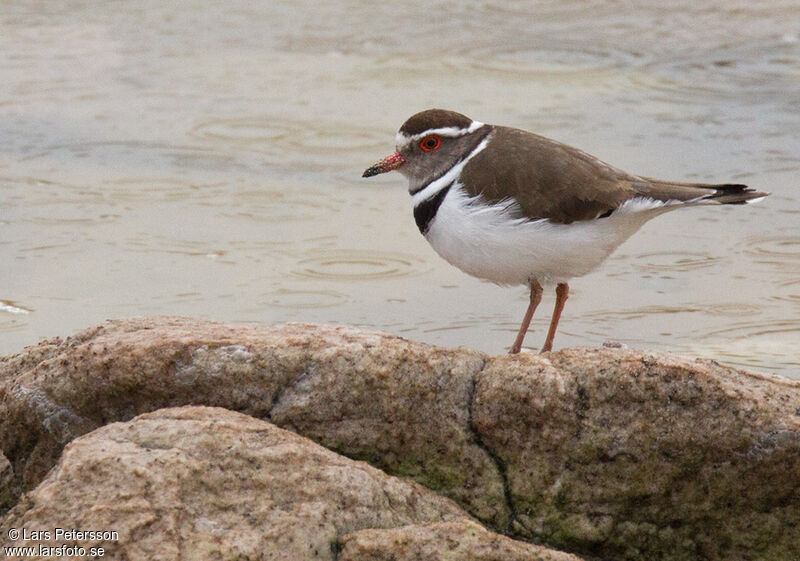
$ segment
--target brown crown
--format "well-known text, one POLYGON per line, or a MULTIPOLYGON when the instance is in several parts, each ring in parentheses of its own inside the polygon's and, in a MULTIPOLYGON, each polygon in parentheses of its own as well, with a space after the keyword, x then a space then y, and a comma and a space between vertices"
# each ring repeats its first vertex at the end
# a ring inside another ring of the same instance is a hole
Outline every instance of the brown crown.
POLYGON ((441 109, 430 109, 418 113, 409 118, 400 128, 400 132, 410 135, 418 134, 430 129, 448 127, 465 128, 470 126, 473 121, 468 117, 462 114, 452 111, 441 109))

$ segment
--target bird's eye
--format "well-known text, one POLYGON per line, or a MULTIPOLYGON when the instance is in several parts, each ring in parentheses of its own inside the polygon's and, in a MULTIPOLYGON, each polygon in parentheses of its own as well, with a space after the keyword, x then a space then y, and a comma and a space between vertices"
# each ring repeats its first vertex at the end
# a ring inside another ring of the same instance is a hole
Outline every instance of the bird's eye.
POLYGON ((440 146, 441 140, 439 136, 435 135, 430 135, 423 138, 420 143, 420 148, 424 151, 432 151, 438 149, 440 146))

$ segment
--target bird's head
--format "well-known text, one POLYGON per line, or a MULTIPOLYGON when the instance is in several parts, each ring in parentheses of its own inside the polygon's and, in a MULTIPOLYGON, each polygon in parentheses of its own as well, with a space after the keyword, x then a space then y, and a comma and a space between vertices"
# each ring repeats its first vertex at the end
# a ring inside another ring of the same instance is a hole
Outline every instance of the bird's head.
POLYGON ((440 109, 431 109, 413 115, 401 126, 396 136, 396 152, 380 160, 364 171, 363 177, 369 177, 394 170, 398 171, 409 179, 409 191, 414 192, 441 176, 472 152, 488 132, 488 126, 456 112, 440 109))

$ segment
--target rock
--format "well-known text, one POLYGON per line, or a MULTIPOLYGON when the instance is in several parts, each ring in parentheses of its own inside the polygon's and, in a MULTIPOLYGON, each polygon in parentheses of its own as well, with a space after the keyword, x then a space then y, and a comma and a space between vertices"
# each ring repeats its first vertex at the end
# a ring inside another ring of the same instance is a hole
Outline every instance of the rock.
POLYGON ((467 506, 479 518, 504 528, 510 519, 497 466, 475 439, 469 425, 469 405, 475 377, 486 357, 474 351, 437 349, 384 334, 370 333, 342 326, 313 326, 298 324, 276 327, 232 326, 188 318, 162 317, 107 322, 66 339, 48 341, 0 361, 0 447, 12 462, 15 472, 13 495, 34 487, 55 463, 64 445, 76 437, 112 421, 129 419, 138 414, 166 407, 193 404, 225 407, 304 432, 325 445, 399 475, 410 476, 467 506))
POLYGON ((313 356, 303 376, 284 392, 271 409, 269 416, 272 421, 350 457, 364 460, 393 474, 412 477, 430 488, 441 492, 465 506, 477 517, 500 529, 508 527, 510 516, 498 467, 471 428, 471 405, 476 377, 486 358, 472 351, 442 349, 390 337, 377 345, 333 344, 313 356))
POLYGON ((475 522, 465 521, 454 521, 387 529, 375 529, 363 530, 346 535, 340 540, 341 548, 337 561, 460 561, 464 560, 485 561, 579 561, 579 557, 540 546, 523 543, 489 532, 475 522))
POLYGON ((0 448, 14 467, 13 504, 22 489, 32 489, 53 466, 66 442, 99 426, 159 408, 187 404, 217 405, 269 420, 353 458, 365 460, 391 474, 410 477, 452 499, 495 530, 578 553, 616 559, 795 559, 800 557, 800 387, 800 382, 734 370, 709 362, 620 348, 566 349, 547 354, 489 357, 466 349, 442 349, 386 335, 342 327, 297 325, 275 327, 229 326, 179 317, 111 321, 67 339, 49 341, 0 361, 0 448))
POLYGON ((12 496, 13 480, 13 470, 11 464, 5 456, 5 455, 0 452, 0 505, 9 505, 13 504, 14 497, 12 496))
POLYGON ((473 422, 482 439, 506 468, 516 535, 535 539, 564 549, 618 559, 800 559, 800 417, 794 412, 800 402, 800 385, 795 381, 732 370, 715 363, 633 351, 606 349, 566 349, 552 354, 491 358, 478 377, 473 422))
MULTIPOLYGON (((459 541, 462 534, 476 552, 463 548, 463 560, 500 559, 485 552, 508 551, 518 560, 574 560, 572 556, 502 538, 481 528, 456 504, 411 481, 394 478, 365 463, 346 459, 300 436, 248 416, 219 408, 181 407, 142 415, 128 422, 110 424, 68 444, 54 470, 9 513, 0 530, 5 538, 10 528, 92 530, 118 533, 89 539, 18 539, 13 546, 55 547, 65 545, 104 549, 103 558, 134 560, 199 560, 335 559, 342 547, 338 539, 347 534, 361 550, 377 550, 389 536, 379 533, 374 541, 361 530, 399 528, 434 559, 442 557, 450 546, 446 539, 459 541)), ((357 553, 349 559, 372 559, 357 553)))

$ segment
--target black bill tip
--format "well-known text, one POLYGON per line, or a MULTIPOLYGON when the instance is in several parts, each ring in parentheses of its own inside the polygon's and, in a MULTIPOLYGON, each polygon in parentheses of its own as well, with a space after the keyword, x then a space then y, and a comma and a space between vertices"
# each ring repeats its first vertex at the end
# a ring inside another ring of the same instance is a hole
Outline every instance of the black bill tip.
POLYGON ((374 176, 379 174, 383 171, 379 166, 375 165, 368 168, 363 172, 362 177, 362 178, 366 178, 374 176))
POLYGON ((380 160, 365 170, 362 176, 364 178, 388 172, 397 169, 405 163, 405 160, 399 152, 394 152, 394 153, 380 160))

